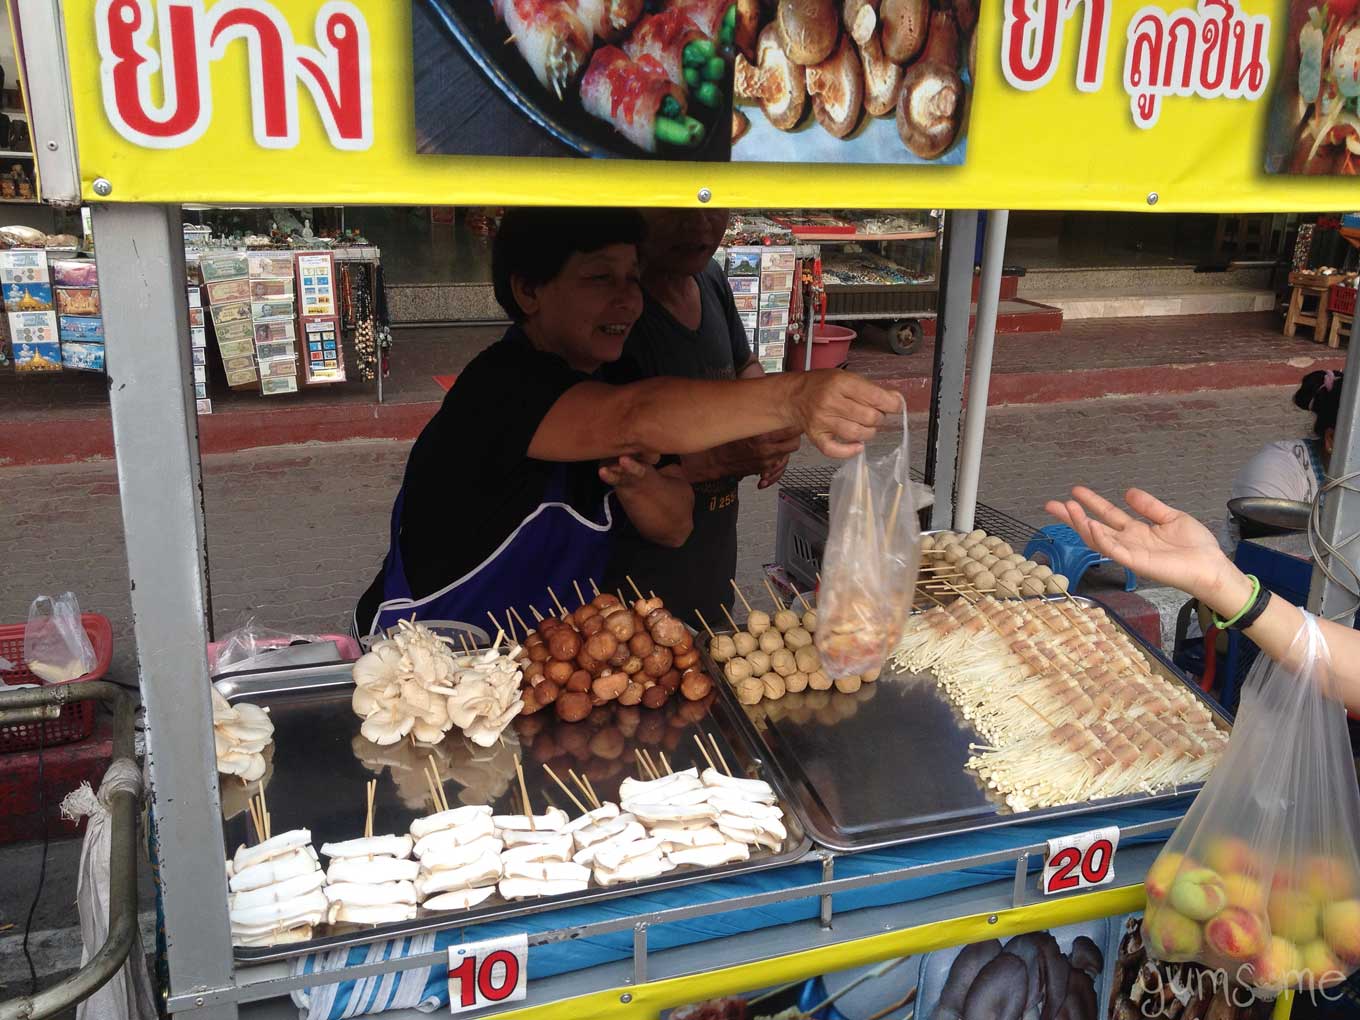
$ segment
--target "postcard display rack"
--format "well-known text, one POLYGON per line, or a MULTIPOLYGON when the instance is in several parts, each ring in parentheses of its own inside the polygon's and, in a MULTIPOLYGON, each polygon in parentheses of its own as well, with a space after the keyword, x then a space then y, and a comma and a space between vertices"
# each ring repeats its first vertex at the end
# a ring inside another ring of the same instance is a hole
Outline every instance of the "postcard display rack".
POLYGON ((376 248, 364 247, 354 249, 282 250, 206 250, 188 253, 190 325, 199 413, 212 413, 211 400, 207 397, 208 334, 212 336, 226 385, 233 390, 271 396, 296 393, 303 388, 344 382, 349 378, 346 367, 346 337, 353 343, 352 359, 358 378, 367 382, 377 375, 374 342, 378 252, 376 248))
POLYGON ((723 267, 732 291, 738 314, 745 329, 751 349, 767 374, 784 372, 789 345, 801 343, 807 331, 808 311, 811 305, 807 283, 813 276, 818 258, 818 248, 807 245, 734 245, 718 251, 715 257, 723 267))
POLYGON ((50 250, 18 248, 0 251, 0 285, 15 371, 28 374, 73 370, 103 372, 105 368, 104 339, 96 263, 91 259, 56 257, 50 250))

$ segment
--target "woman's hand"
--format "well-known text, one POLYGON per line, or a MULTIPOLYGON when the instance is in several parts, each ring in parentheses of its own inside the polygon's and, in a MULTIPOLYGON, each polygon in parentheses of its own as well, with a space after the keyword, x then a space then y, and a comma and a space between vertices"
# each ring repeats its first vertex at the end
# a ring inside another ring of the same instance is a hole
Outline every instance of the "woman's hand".
POLYGON ((655 465, 659 460, 659 454, 640 454, 638 455, 627 455, 601 462, 598 471, 599 478, 607 485, 617 489, 632 485, 645 484, 655 472, 655 465))
POLYGON ((660 457, 655 454, 642 455, 627 455, 599 464, 599 478, 612 487, 620 505, 640 534, 650 541, 662 546, 676 548, 683 545, 691 533, 693 522, 693 489, 679 464, 670 464, 659 469, 655 467, 660 457))
POLYGON ((1048 502, 1046 510, 1072 527, 1091 548, 1140 575, 1178 588, 1214 606, 1233 586, 1234 575, 1241 576, 1222 551, 1211 532, 1191 516, 1166 505, 1147 492, 1133 487, 1124 494, 1128 504, 1142 519, 1129 515, 1090 489, 1079 485, 1072 490, 1072 500, 1048 502))
POLYGON ((792 406, 796 424, 823 453, 830 457, 842 459, 853 456, 862 450, 865 442, 873 438, 885 415, 901 412, 903 405, 901 396, 852 373, 834 369, 805 373, 794 395, 792 406))

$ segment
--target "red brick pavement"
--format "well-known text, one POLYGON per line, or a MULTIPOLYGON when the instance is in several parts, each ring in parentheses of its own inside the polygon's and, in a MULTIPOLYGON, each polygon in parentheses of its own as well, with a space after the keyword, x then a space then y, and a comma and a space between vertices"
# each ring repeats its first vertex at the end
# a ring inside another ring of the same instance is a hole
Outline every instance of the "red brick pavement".
MULTIPOLYGON (((204 471, 213 614, 219 637, 252 612, 266 625, 309 632, 343 627, 356 596, 376 571, 386 546, 388 514, 410 444, 404 442, 358 441, 205 456, 204 471)), ((1238 465, 1265 441, 1300 434, 1307 419, 1290 405, 1288 388, 1234 390, 1186 397, 1116 398, 1055 405, 996 408, 990 414, 981 490, 983 500, 1030 523, 1042 523, 1042 502, 1078 480, 1110 491, 1134 483, 1146 486, 1211 523, 1220 520, 1230 480, 1238 465)), ((85 608, 110 615, 116 630, 115 672, 126 680, 134 676, 126 571, 116 477, 112 463, 0 468, 0 622, 23 621, 35 593, 75 590, 85 608)), ((742 493, 740 580, 753 583, 773 554, 775 491, 758 492, 748 482, 742 493)), ((918 461, 923 453, 924 421, 918 414, 910 421, 918 461)), ((799 462, 816 462, 820 455, 804 450, 799 462)), ((886 433, 879 442, 892 445, 899 437, 886 433)))

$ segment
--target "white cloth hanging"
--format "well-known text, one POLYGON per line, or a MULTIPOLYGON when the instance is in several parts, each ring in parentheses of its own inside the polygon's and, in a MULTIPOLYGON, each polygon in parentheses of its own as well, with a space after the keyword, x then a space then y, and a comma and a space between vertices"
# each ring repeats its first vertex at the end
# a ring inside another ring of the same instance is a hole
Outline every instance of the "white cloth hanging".
MULTIPOLYGON (((127 758, 114 761, 104 776, 97 797, 87 781, 66 796, 61 803, 61 816, 72 822, 88 815, 89 819, 80 857, 77 898, 83 944, 81 962, 84 966, 105 942, 109 929, 111 819, 109 801, 115 792, 128 791, 141 795, 142 777, 135 763, 127 758)), ((136 927, 131 948, 123 967, 101 988, 77 1006, 77 1020, 156 1020, 157 1013, 153 991, 146 968, 140 928, 136 927)))

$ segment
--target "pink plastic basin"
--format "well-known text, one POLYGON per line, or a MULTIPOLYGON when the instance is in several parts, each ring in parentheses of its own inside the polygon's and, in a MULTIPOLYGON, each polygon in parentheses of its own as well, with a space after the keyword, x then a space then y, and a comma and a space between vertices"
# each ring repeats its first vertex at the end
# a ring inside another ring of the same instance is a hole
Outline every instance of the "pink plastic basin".
MULTIPOLYGON (((857 331, 845 327, 828 323, 815 325, 814 332, 811 368, 816 369, 840 367, 846 362, 850 345, 857 337, 857 331)), ((806 350, 802 343, 790 344, 789 369, 796 371, 805 370, 806 350)))

